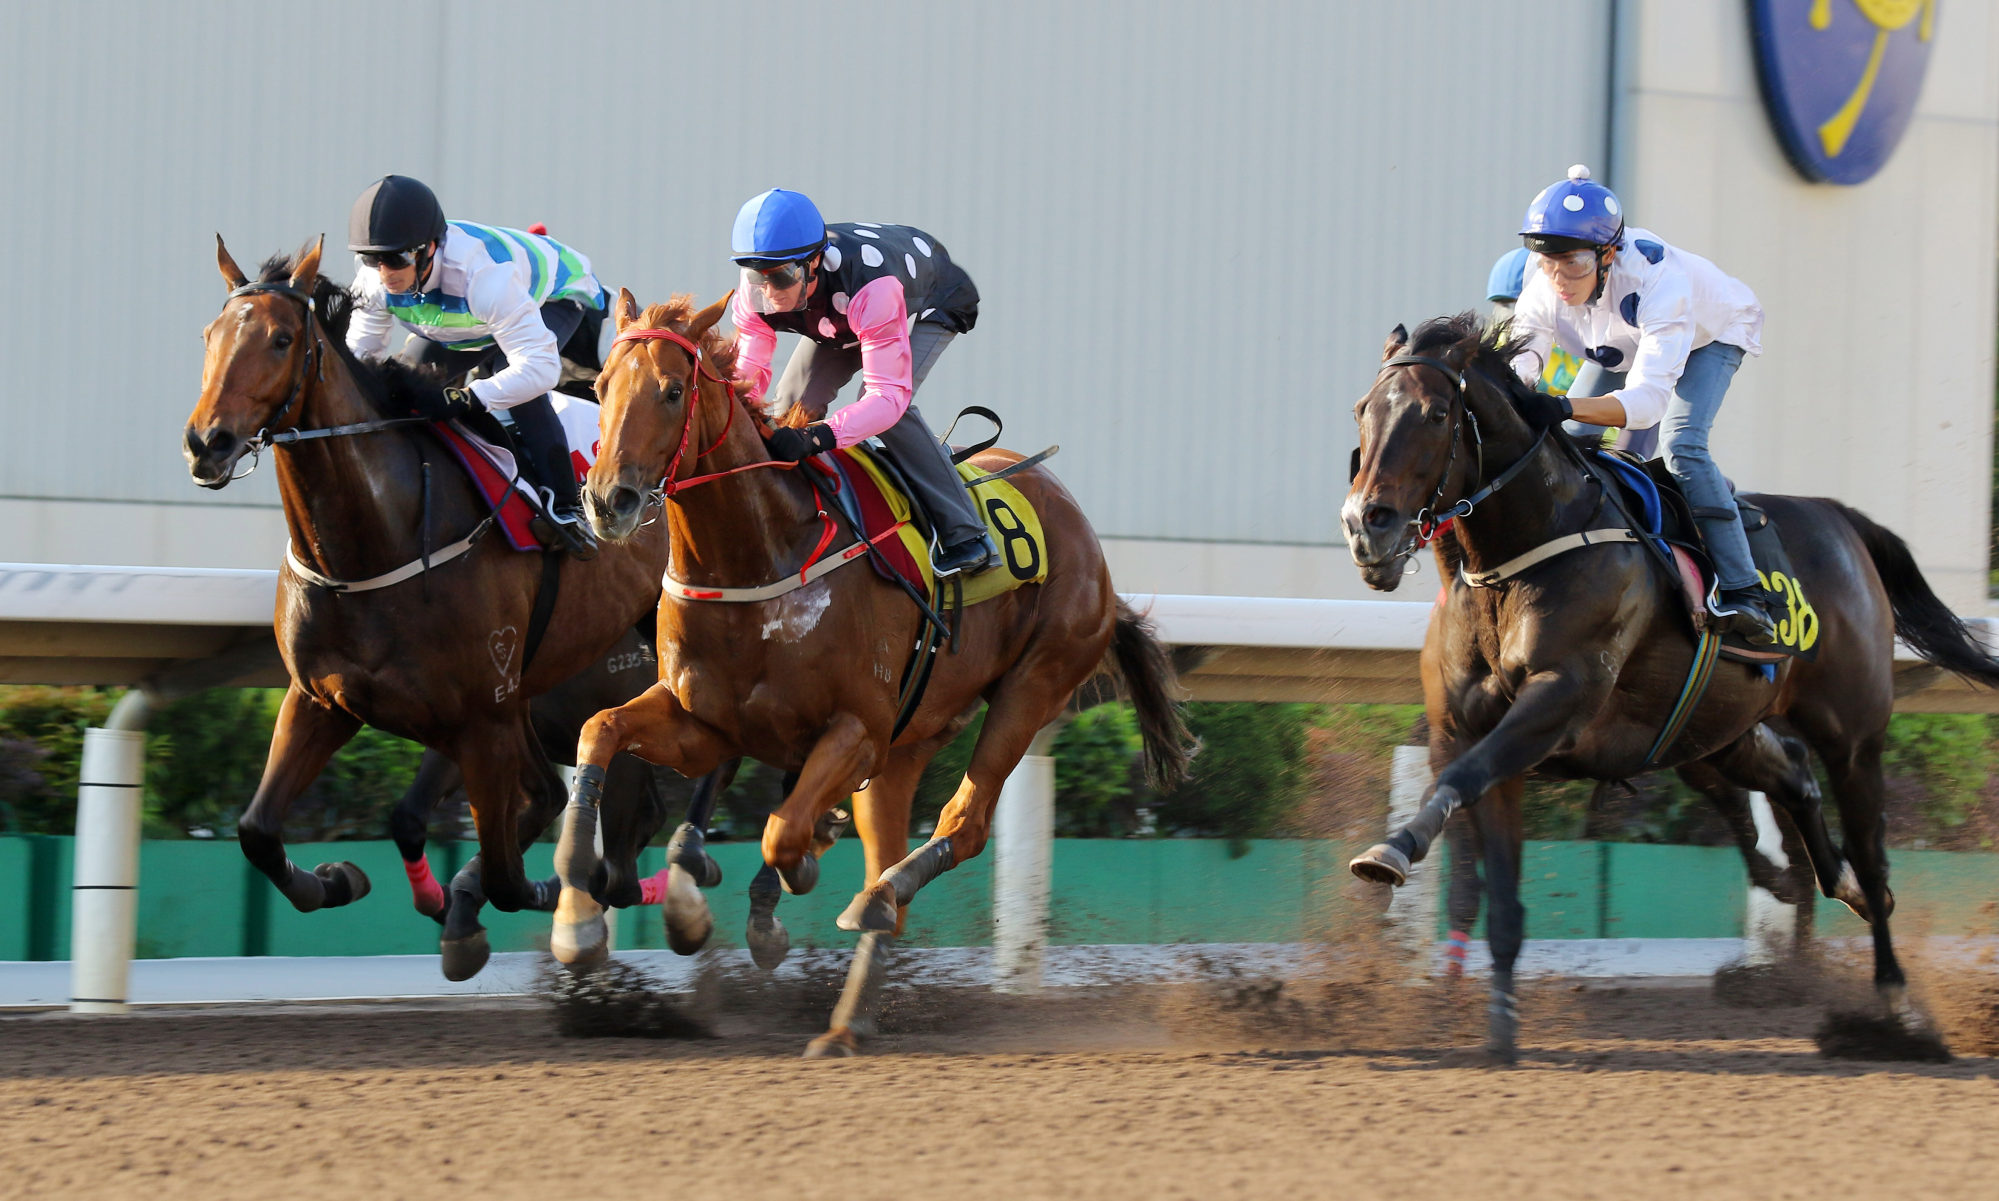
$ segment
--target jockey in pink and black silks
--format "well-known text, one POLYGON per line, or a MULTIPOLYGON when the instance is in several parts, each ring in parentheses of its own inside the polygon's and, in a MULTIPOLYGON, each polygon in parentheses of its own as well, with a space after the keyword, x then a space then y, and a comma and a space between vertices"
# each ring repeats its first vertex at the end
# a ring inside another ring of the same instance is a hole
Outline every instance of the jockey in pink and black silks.
POLYGON ((1513 317, 1511 339, 1528 350, 1515 362, 1523 378, 1533 383, 1554 349, 1586 359, 1564 398, 1540 393, 1520 405, 1523 416, 1543 428, 1566 420, 1638 430, 1658 426, 1663 456, 1700 525, 1718 576, 1720 628, 1763 646, 1777 640, 1730 485, 1708 453, 1709 432, 1731 381, 1745 355, 1760 355, 1763 312, 1752 290, 1700 256, 1670 245, 1646 230, 1626 227, 1618 199, 1580 164, 1534 199, 1520 232, 1531 257, 1513 317))
POLYGON ((779 428, 767 442, 777 459, 794 461, 878 436, 937 527, 932 559, 937 574, 982 570, 997 560, 992 542, 944 446, 926 424, 911 400, 948 342, 977 323, 979 296, 975 285, 935 238, 913 227, 867 222, 826 225, 814 203, 800 193, 775 188, 746 202, 735 219, 731 256, 744 271, 730 310, 737 332, 738 376, 774 420, 798 406, 811 421, 801 429, 779 428), (774 385, 771 367, 778 332, 796 333, 803 338, 774 385), (838 391, 858 372, 862 380, 860 398, 829 417, 826 412, 838 391))

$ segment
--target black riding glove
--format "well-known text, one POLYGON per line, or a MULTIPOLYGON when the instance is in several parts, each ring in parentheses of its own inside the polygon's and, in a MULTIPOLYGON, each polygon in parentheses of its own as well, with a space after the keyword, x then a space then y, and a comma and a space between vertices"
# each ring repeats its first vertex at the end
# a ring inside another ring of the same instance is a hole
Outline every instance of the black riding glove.
POLYGON ((1546 393, 1537 392, 1516 401, 1516 411, 1533 428, 1539 430, 1547 429, 1573 418, 1573 409, 1567 398, 1546 393))
POLYGON ((801 429, 781 428, 774 430, 767 440, 766 446, 773 459, 785 462, 798 462, 809 456, 829 452, 835 448, 836 440, 834 433, 826 423, 813 423, 801 429))
POLYGON ((456 387, 413 389, 409 396, 410 405, 416 415, 435 421, 474 416, 487 411, 486 406, 469 389, 456 387))

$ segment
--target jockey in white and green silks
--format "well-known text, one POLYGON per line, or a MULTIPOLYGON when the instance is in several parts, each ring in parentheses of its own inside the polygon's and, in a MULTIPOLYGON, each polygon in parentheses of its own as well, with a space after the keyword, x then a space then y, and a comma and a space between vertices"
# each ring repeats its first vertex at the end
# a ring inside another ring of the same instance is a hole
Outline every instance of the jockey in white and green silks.
POLYGON ((457 381, 478 366, 493 370, 487 377, 421 397, 416 405, 423 414, 437 420, 506 410, 553 499, 550 508, 556 535, 573 554, 587 559, 596 545, 581 517, 580 495, 565 437, 547 395, 561 380, 564 358, 592 371, 601 366, 596 349, 607 297, 585 256, 545 235, 458 220, 447 221, 432 191, 418 180, 391 175, 370 186, 357 201, 350 216, 350 246, 360 259, 353 290, 358 301, 347 339, 349 348, 364 359, 381 355, 398 325, 412 335, 398 357, 417 365, 440 365, 457 381))

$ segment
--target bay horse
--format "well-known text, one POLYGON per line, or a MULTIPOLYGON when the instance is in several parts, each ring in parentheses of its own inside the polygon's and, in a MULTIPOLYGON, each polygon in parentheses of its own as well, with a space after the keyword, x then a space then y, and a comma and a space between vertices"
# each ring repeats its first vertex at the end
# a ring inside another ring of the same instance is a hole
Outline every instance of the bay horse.
MULTIPOLYGON (((808 1055, 852 1054, 871 1029, 883 963, 918 888, 982 850, 1003 781, 1083 682, 1105 669, 1121 680, 1135 705, 1149 771, 1162 782, 1183 777, 1190 752, 1170 658, 1145 621, 1118 599, 1095 534, 1071 494, 1044 468, 1035 466, 1008 477, 1037 510, 1046 535, 1047 576, 962 611, 951 650, 940 653, 921 705, 897 736, 897 677, 923 629, 912 599, 867 566, 851 564, 775 599, 742 603, 681 599, 669 588, 659 601, 659 681, 636 700, 595 716, 584 728, 556 861, 564 885, 555 923, 570 926, 578 963, 603 945, 600 910, 588 893, 598 771, 621 749, 695 777, 738 755, 753 757, 799 777, 763 832, 762 854, 789 892, 804 893, 818 880, 814 827, 847 793, 866 862, 864 886, 838 923, 863 934, 841 1003, 808 1055), (909 849, 910 803, 924 765, 968 724, 983 701, 988 709, 966 775, 923 848, 909 849)), ((688 295, 641 311, 623 290, 614 308, 618 335, 599 382, 601 446, 583 492, 597 535, 611 545, 662 528, 671 544, 671 578, 700 588, 758 586, 797 577, 819 551, 850 547, 857 534, 822 504, 804 470, 770 462, 763 416, 733 387, 734 347, 714 332, 728 297, 696 312, 688 295), (651 497, 665 508, 655 527, 644 524, 651 497)), ((1017 462, 1021 456, 995 449, 973 459, 989 472, 1017 462)))
MULTIPOLYGON (((555 886, 526 879, 520 854, 558 812, 565 791, 535 739, 528 701, 597 662, 656 603, 667 550, 664 530, 644 530, 591 562, 561 561, 559 598, 530 662, 523 644, 543 570, 541 556, 514 552, 498 537, 464 539, 488 528, 489 508, 431 431, 391 401, 385 375, 357 360, 344 345, 353 298, 319 273, 323 238, 290 257, 270 260, 250 283, 217 236, 217 264, 229 294, 222 311, 205 329, 202 390, 185 427, 183 452, 196 484, 225 488, 244 456, 272 448, 291 548, 280 571, 274 633, 291 678, 280 709, 264 775, 238 826, 243 854, 302 912, 350 904, 368 891, 367 877, 351 862, 299 868, 285 854, 281 827, 289 806, 363 722, 449 757, 462 771, 481 846, 454 892, 440 946, 446 975, 459 980, 477 971, 488 954, 476 907, 487 900, 502 911, 553 907, 555 886), (406 567, 413 578, 365 590, 341 590, 307 578, 369 582, 406 567)), ((638 831, 622 824, 606 832, 622 841, 638 831)))
POLYGON ((1999 683, 1999 664, 1930 589, 1902 540, 1867 517, 1831 499, 1746 494, 1773 522, 1820 619, 1815 660, 1785 659, 1768 680, 1760 668, 1726 659, 1716 663, 1704 697, 1672 743, 1652 752, 1694 662, 1696 642, 1685 601, 1643 544, 1606 540, 1540 560, 1493 587, 1467 582, 1567 534, 1631 525, 1603 478, 1559 432, 1539 434, 1516 413, 1515 400, 1529 391, 1513 371, 1504 324, 1484 333, 1473 314, 1426 322, 1410 340, 1399 325, 1387 342, 1379 375, 1355 408, 1359 439, 1355 475, 1341 511, 1351 555, 1370 587, 1392 591, 1421 542, 1432 535, 1449 598, 1433 609, 1420 660, 1435 782, 1416 818, 1350 864, 1359 877, 1400 886, 1454 811, 1467 809, 1484 859, 1493 960, 1486 1053, 1504 1063, 1517 1057, 1514 967, 1525 931, 1519 892, 1522 785, 1528 770, 1563 778, 1624 779, 1656 767, 1692 766, 1738 788, 1763 792, 1787 812, 1806 846, 1820 889, 1871 922, 1877 995, 1886 1015, 1906 1020, 1906 979, 1891 942, 1881 758, 1893 700, 1893 652, 1898 636, 1927 661, 1982 683, 1999 683), (1835 848, 1825 824, 1810 755, 1817 752, 1838 806, 1845 847, 1835 848))

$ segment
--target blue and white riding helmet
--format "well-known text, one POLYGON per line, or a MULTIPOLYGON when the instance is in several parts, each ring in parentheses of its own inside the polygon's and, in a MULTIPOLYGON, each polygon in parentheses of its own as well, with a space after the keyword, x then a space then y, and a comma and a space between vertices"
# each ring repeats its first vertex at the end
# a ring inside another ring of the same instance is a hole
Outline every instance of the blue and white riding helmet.
POLYGON ((829 235, 817 206, 804 194, 773 188, 744 203, 735 220, 731 239, 733 260, 742 267, 741 295, 752 311, 763 313, 785 312, 803 308, 808 298, 811 260, 825 244, 829 235))
POLYGON ((1609 189, 1591 180, 1589 168, 1578 163, 1569 169, 1566 179, 1543 190, 1529 206, 1520 232, 1526 247, 1536 258, 1535 267, 1558 272, 1578 282, 1594 270, 1597 282, 1589 300, 1600 297, 1607 274, 1601 251, 1621 244, 1624 228, 1622 205, 1609 189))

